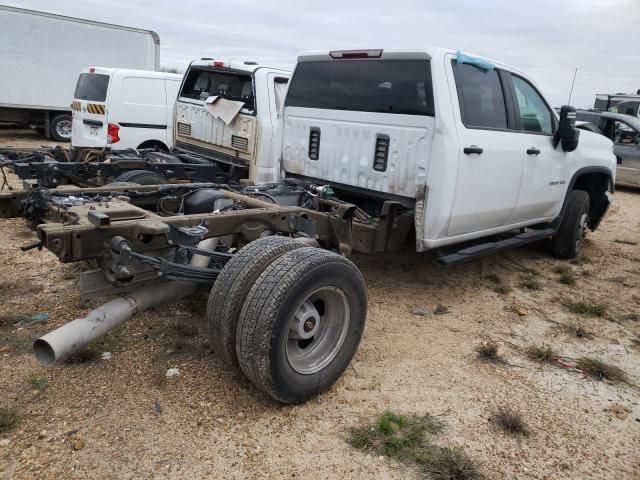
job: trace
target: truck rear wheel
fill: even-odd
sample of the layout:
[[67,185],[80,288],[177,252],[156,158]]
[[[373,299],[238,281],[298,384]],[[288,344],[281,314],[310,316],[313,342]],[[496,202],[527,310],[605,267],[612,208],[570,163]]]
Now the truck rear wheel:
[[72,119],[71,115],[67,114],[61,114],[54,116],[51,120],[51,135],[54,140],[60,142],[70,142],[72,134]]
[[113,180],[113,183],[126,182],[135,183],[139,185],[152,185],[167,184],[168,182],[164,176],[154,172],[146,170],[131,170],[120,175]]
[[232,257],[223,268],[214,285],[209,296],[206,314],[210,346],[228,367],[238,367],[238,362],[236,354],[236,328],[239,316],[248,293],[258,277],[270,263],[282,255],[292,250],[308,246],[304,243],[287,237],[271,236],[258,239],[248,244]]
[[285,403],[300,403],[330,388],[347,368],[357,350],[364,327],[367,309],[366,287],[361,273],[353,263],[340,255],[315,248],[303,248],[286,253],[270,264],[257,280],[247,296],[239,318],[236,334],[236,351],[241,369],[252,383],[275,399]]
[[567,207],[558,230],[552,240],[552,249],[555,256],[566,259],[575,258],[580,252],[582,248],[584,237],[586,233],[589,220],[590,198],[587,192],[580,190],[574,190],[568,193],[567,203]]

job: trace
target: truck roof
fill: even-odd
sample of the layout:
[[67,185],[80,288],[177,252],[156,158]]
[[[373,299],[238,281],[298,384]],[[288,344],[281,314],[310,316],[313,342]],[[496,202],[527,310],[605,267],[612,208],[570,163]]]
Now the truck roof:
[[83,69],[81,73],[90,73],[103,74],[112,76],[117,73],[125,75],[127,74],[136,75],[148,78],[169,78],[182,79],[183,75],[182,74],[178,74],[166,72],[160,72],[147,70],[129,69],[105,67],[88,67]]
[[[531,79],[527,74],[512,66],[496,60],[469,52],[449,48],[437,47],[417,47],[419,48],[396,49],[353,49],[311,52],[302,55],[297,58],[297,62],[337,60],[338,61],[342,58],[366,58],[362,54],[366,52],[371,52],[369,58],[394,59],[443,59],[447,54],[456,55],[460,53],[471,59],[480,61],[484,63],[489,63],[499,68],[503,68],[515,73],[525,78]],[[349,56],[338,56],[345,53]]]
[[579,109],[576,114],[586,117],[592,116],[593,117],[599,117],[622,121],[627,123],[631,125],[640,131],[640,118],[630,115],[612,112],[608,112],[596,110],[585,110]]
[[261,68],[267,68],[271,70],[279,71],[290,75],[291,71],[285,68],[262,64],[251,61],[227,61],[222,59],[204,58],[205,59],[195,60],[190,63],[189,67],[216,67],[239,71],[243,71],[248,73],[252,73]]
[[153,38],[155,43],[159,45],[160,41],[158,34],[155,31],[131,27],[112,24],[85,19],[39,11],[15,7],[3,5],[0,5],[0,10],[13,11],[11,12],[21,13],[46,17],[73,22],[105,27],[110,28],[115,28],[134,32],[150,34]]

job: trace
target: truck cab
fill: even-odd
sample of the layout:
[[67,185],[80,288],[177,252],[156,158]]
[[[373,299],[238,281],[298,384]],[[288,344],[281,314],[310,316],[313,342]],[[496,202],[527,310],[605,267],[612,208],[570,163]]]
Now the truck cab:
[[278,138],[280,116],[290,72],[283,69],[259,65],[254,62],[231,62],[209,59],[202,59],[190,63],[179,91],[175,109],[175,148],[210,158],[232,170],[245,171],[252,181],[259,183],[274,181],[279,171],[275,160],[279,147]]
[[331,185],[339,196],[359,205],[373,216],[380,215],[385,201],[393,201],[414,214],[416,249],[422,251],[482,239],[518,229],[533,228],[552,236],[566,215],[572,190],[586,191],[588,211],[580,221],[583,228],[596,228],[610,202],[608,193],[613,191],[616,161],[610,140],[591,132],[576,132],[574,109],[566,108],[561,119],[528,75],[500,62],[443,49],[429,49],[412,51],[358,50],[299,56],[285,101],[281,163],[281,176]]

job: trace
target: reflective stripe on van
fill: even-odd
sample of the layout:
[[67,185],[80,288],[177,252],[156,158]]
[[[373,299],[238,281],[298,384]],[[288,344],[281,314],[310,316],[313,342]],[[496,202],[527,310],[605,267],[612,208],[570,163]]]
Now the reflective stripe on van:
[[81,102],[79,101],[74,100],[71,105],[72,110],[75,111],[81,111]]
[[97,104],[87,103],[87,112],[90,113],[95,114],[104,115],[106,111],[106,109],[105,105]]

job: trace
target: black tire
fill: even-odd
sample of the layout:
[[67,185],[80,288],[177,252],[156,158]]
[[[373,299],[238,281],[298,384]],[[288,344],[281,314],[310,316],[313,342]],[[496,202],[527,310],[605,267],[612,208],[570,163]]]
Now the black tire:
[[221,272],[211,290],[208,301],[206,315],[208,325],[209,345],[228,367],[235,368],[239,367],[236,353],[236,325],[246,297],[256,280],[269,264],[282,255],[292,250],[309,246],[304,243],[287,237],[272,236],[258,239],[245,246],[229,260]]
[[71,115],[67,114],[60,114],[55,116],[51,120],[51,125],[50,130],[52,139],[59,142],[71,142],[71,129],[72,119]]
[[590,198],[587,192],[580,190],[574,190],[568,193],[566,212],[565,212],[560,225],[555,235],[552,240],[552,248],[554,255],[559,258],[568,259],[574,258],[580,253],[589,220]]
[[146,170],[130,170],[120,175],[114,179],[112,183],[121,183],[119,182],[135,183],[139,185],[154,185],[167,184],[168,182],[165,177],[157,173]]
[[[252,383],[278,401],[285,403],[301,403],[330,388],[349,365],[358,347],[364,328],[367,309],[367,297],[364,279],[355,265],[344,257],[330,252],[311,247],[292,251],[278,258],[260,275],[247,296],[239,318],[236,334],[236,351],[241,369]],[[301,321],[299,315],[304,305],[311,305],[316,311],[316,320],[308,327],[316,331],[311,339],[300,340],[298,336],[290,337],[301,327],[306,330],[309,321]],[[324,355],[325,349],[321,348],[323,339],[331,340],[330,354]],[[318,306],[315,299],[319,292],[327,293],[326,301]],[[297,356],[290,351],[298,352],[307,348],[311,349]],[[331,341],[337,335],[341,340]]]

